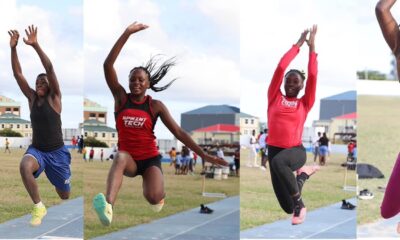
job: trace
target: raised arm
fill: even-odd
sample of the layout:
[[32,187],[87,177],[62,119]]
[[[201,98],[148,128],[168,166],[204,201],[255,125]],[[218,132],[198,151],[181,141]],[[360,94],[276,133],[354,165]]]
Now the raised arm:
[[116,42],[105,60],[103,65],[106,81],[114,97],[115,101],[115,108],[118,109],[121,104],[126,94],[124,88],[119,84],[118,79],[116,72],[114,68],[114,64],[121,50],[130,36],[131,35],[137,32],[148,28],[148,26],[140,23],[134,22],[126,28],[126,29]]
[[11,63],[14,77],[15,77],[20,88],[23,93],[28,99],[30,102],[33,98],[35,93],[33,89],[31,88],[30,87],[25,78],[22,72],[22,69],[19,61],[16,47],[17,47],[18,42],[19,38],[19,34],[17,30],[10,30],[8,32],[10,36],[11,59]]
[[308,40],[307,39],[307,43],[309,47],[309,52],[308,73],[308,77],[306,83],[305,94],[303,97],[305,105],[309,111],[312,107],[315,101],[317,78],[318,67],[317,56],[317,55],[315,51],[315,36],[317,32],[317,25],[313,25],[310,32],[310,36]]
[[52,97],[56,96],[60,98],[61,96],[60,88],[57,79],[53,66],[49,58],[48,57],[41,48],[37,40],[37,27],[34,27],[34,25],[30,25],[27,30],[26,28],[25,31],[27,37],[23,39],[26,44],[32,46],[39,56],[39,57],[46,72],[48,81],[49,81],[49,85],[50,93]]
[[183,143],[190,149],[200,156],[203,159],[208,162],[215,164],[224,166],[228,166],[228,163],[222,159],[209,155],[202,150],[192,139],[175,121],[170,114],[167,108],[162,102],[153,100],[154,108],[159,115],[162,121],[165,125],[176,138]]
[[279,92],[284,76],[285,71],[288,66],[293,59],[295,58],[298,53],[300,48],[306,40],[307,35],[309,31],[308,29],[303,31],[297,43],[287,52],[284,55],[281,59],[275,71],[268,89],[268,98],[269,104],[274,99]]
[[396,21],[392,15],[390,11],[390,10],[394,4],[395,4],[396,0],[380,0],[377,4],[375,10],[377,19],[384,37],[387,43],[392,51],[396,56],[397,57],[400,53],[400,49],[399,42],[400,34],[399,27]]

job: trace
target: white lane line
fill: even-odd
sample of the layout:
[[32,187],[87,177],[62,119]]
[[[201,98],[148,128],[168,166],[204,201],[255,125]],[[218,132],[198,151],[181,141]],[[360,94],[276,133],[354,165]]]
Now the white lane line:
[[72,219],[69,221],[53,229],[51,229],[51,230],[44,233],[34,238],[39,238],[45,236],[45,235],[54,231],[62,227],[83,217],[83,215],[81,215],[77,217],[73,219]]
[[234,210],[229,212],[213,219],[207,221],[192,227],[187,229],[187,230],[181,232],[169,237],[164,239],[165,240],[169,240],[174,238],[178,236],[188,232],[194,229],[205,225],[216,220],[226,216],[235,212],[237,212],[240,210],[236,209]]
[[310,235],[304,237],[301,239],[307,239],[312,237],[329,230],[344,223],[348,222],[356,218],[357,217],[352,217],[350,218],[345,220],[341,222],[335,224],[331,226],[314,233]]

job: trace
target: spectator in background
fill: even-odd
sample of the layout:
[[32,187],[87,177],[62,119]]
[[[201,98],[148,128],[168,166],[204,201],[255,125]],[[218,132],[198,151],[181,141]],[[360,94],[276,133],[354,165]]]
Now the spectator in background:
[[84,141],[83,136],[82,134],[78,141],[78,152],[81,153],[82,153],[82,149],[84,148]]
[[103,155],[104,157],[103,149],[101,149],[100,157],[101,161],[102,163],[103,161]]
[[324,165],[325,165],[327,160],[329,149],[329,139],[327,137],[326,133],[324,132],[322,136],[319,140],[319,152],[320,156],[319,165],[323,166]]
[[314,152],[313,150],[314,158],[314,162],[316,162],[316,160],[319,156],[319,140],[321,137],[321,132],[318,132],[316,137],[314,137],[313,142],[313,146],[314,150],[313,148]]
[[268,134],[268,129],[264,129],[264,130],[260,136],[258,140],[259,146],[260,146],[261,156],[261,165],[260,169],[264,171],[266,171],[267,166],[266,165],[268,155],[267,154],[267,147],[266,142]]
[[91,149],[89,153],[89,162],[92,162],[93,160],[94,154],[94,150],[92,146]]
[[181,173],[186,175],[187,174],[189,169],[190,155],[190,150],[185,146],[182,147],[181,156]]
[[225,158],[223,150],[219,147],[217,149],[217,157],[223,159]]
[[10,141],[9,143],[8,138],[6,138],[5,141],[5,149],[4,153],[6,153],[8,150],[9,154],[11,154],[10,147],[9,149]]
[[188,172],[190,175],[194,175],[194,167],[193,169],[194,156],[193,151],[189,150],[189,159],[188,168]]
[[86,162],[87,161],[86,154],[87,151],[85,147],[84,146],[82,150],[81,151],[81,152],[83,156],[83,160]]
[[176,151],[175,147],[172,147],[170,151],[169,150],[169,155],[171,160],[170,161],[170,166],[174,166],[175,168],[176,160]]
[[177,175],[181,174],[181,168],[182,170],[181,161],[181,157],[177,157],[175,161],[175,166],[174,164],[175,168],[175,175]]
[[235,168],[236,176],[239,177],[240,177],[240,145],[237,149],[236,147],[236,150],[234,154],[234,158]]
[[71,141],[72,147],[72,149],[75,149],[77,141],[78,140],[74,137],[76,136],[73,136]]
[[259,167],[259,165],[257,163],[257,147],[256,145],[257,141],[255,135],[256,133],[254,129],[252,132],[252,136],[250,138],[250,158],[247,165],[249,167]]
[[348,159],[353,159],[353,153],[355,145],[355,143],[352,139],[347,146],[348,150]]

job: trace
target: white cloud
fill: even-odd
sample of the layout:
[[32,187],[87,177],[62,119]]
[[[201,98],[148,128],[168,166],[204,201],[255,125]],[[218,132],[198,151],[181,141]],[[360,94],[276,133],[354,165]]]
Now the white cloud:
[[[173,67],[164,80],[159,85],[167,84],[169,79],[180,78],[167,90],[159,93],[147,92],[155,98],[162,100],[170,110],[175,120],[179,123],[180,113],[208,104],[228,104],[239,105],[239,62],[221,55],[211,49],[205,53],[198,48],[207,48],[209,45],[194,34],[182,34],[186,39],[175,39],[175,32],[183,30],[179,28],[168,31],[162,27],[171,27],[167,19],[173,19],[176,13],[187,14],[187,5],[178,5],[178,9],[169,10],[164,4],[161,9],[161,5],[149,0],[140,1],[136,0],[124,1],[105,1],[85,0],[85,19],[85,95],[90,98],[108,107],[109,112],[113,111],[113,99],[105,81],[102,66],[104,60],[118,38],[129,24],[136,21],[149,25],[148,29],[137,33],[130,37],[121,52],[115,64],[115,68],[121,84],[128,90],[128,72],[135,66],[143,64],[153,55],[162,54],[168,57],[177,56],[177,66]],[[222,10],[216,5],[206,18],[211,21],[219,21],[218,26],[232,32],[233,25],[237,24],[238,15],[234,16],[233,9]],[[161,138],[170,138],[171,134],[161,123],[156,128],[157,136]],[[205,15],[197,8],[190,8],[190,14]],[[214,19],[215,9],[222,15],[229,19]],[[199,36],[204,31],[208,29],[199,29]],[[109,117],[110,125],[114,124],[113,120]],[[191,21],[191,15],[186,18]],[[236,23],[230,22],[236,18]],[[227,46],[217,46],[222,49]],[[239,51],[239,49],[232,49],[231,51]]]
[[237,0],[228,1],[224,0],[198,0],[197,5],[202,13],[209,17],[218,25],[222,32],[222,33],[226,32],[233,33],[239,35],[239,18],[240,10],[239,1]]
[[7,33],[8,29],[17,29],[20,34],[20,40],[17,47],[19,58],[24,74],[27,79],[29,84],[34,88],[34,81],[39,73],[44,72],[44,69],[37,54],[32,47],[25,44],[22,39],[26,35],[24,31],[29,25],[33,24],[38,27],[38,41],[42,48],[49,57],[54,65],[63,95],[63,112],[62,117],[63,123],[63,127],[77,127],[78,121],[81,121],[82,116],[81,111],[77,111],[76,102],[77,101],[83,102],[81,97],[81,99],[74,102],[70,99],[76,99],[76,96],[82,95],[83,73],[83,61],[82,46],[69,40],[81,37],[82,33],[76,36],[76,32],[72,33],[64,31],[63,27],[53,23],[56,22],[62,24],[64,20],[69,19],[68,14],[74,14],[70,17],[79,17],[79,6],[70,7],[71,11],[62,15],[41,7],[22,3],[16,4],[16,1],[1,1],[0,6],[0,13],[2,17],[0,24],[0,30],[3,36],[0,40],[0,65],[3,66],[0,76],[0,94],[6,95],[22,103],[22,117],[29,120],[29,109],[26,103],[27,101],[21,93],[12,73],[10,56],[9,37]]
[[[242,88],[241,101],[242,111],[247,111],[260,117],[266,120],[266,96],[268,86],[274,71],[281,57],[298,39],[305,28],[311,27],[314,23],[318,24],[318,32],[316,38],[316,50],[318,54],[319,69],[317,93],[318,98],[325,97],[356,88],[356,70],[357,70],[359,38],[357,34],[359,26],[357,19],[357,8],[361,1],[347,1],[323,2],[314,0],[298,1],[291,0],[283,1],[264,1],[255,0],[251,1],[241,1],[240,25],[241,47],[241,74]],[[304,44],[299,54],[288,68],[304,69],[307,73],[308,53],[308,46]],[[307,125],[311,124],[312,120],[319,118],[318,102],[309,115]]]

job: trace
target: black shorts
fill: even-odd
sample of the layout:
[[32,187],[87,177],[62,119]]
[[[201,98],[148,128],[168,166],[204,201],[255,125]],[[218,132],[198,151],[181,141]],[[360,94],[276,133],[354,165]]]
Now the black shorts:
[[158,167],[161,171],[162,173],[161,162],[162,157],[163,156],[159,155],[152,158],[147,159],[143,160],[135,161],[135,162],[137,166],[137,171],[136,175],[143,175],[146,170],[150,167],[154,166]]

